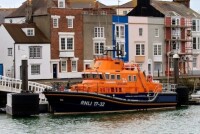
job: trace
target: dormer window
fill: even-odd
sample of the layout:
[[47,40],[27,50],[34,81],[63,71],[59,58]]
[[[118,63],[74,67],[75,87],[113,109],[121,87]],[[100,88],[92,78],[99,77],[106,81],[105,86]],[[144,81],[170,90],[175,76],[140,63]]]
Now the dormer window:
[[27,36],[35,36],[35,29],[33,28],[24,28],[22,29],[26,35]]
[[65,8],[65,0],[58,0],[58,8]]
[[27,36],[34,36],[34,29],[32,27],[31,29],[27,29]]

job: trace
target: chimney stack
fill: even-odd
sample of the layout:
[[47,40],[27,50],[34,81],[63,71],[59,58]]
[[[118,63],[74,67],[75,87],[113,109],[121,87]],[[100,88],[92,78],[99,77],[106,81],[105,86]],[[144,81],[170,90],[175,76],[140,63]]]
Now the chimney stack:
[[173,0],[173,2],[181,3],[182,4],[189,8],[190,8],[190,0]]
[[26,7],[26,23],[31,23],[32,21],[32,0],[27,0]]

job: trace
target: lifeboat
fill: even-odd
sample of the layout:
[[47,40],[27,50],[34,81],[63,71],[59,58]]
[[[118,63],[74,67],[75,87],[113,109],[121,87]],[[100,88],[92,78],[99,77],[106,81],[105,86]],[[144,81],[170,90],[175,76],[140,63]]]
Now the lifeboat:
[[70,89],[65,91],[61,91],[47,90],[43,92],[48,100],[50,106],[53,113],[64,113],[68,114],[75,113],[88,113],[111,112],[118,112],[127,111],[155,109],[166,108],[175,108],[177,105],[177,93],[169,91],[163,90],[162,84],[158,82],[153,80],[152,76],[147,75],[142,71],[140,69],[139,65],[135,63],[125,63],[119,58],[114,59],[106,55],[95,58],[95,63],[93,67],[84,71],[82,75],[82,83],[72,85]]

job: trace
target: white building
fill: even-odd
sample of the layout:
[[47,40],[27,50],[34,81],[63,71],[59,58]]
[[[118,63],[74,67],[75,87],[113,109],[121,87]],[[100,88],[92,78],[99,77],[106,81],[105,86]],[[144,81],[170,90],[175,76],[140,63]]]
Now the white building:
[[31,79],[50,79],[53,77],[50,66],[50,60],[51,56],[50,51],[50,42],[48,38],[46,38],[44,34],[37,28],[35,24],[2,24],[0,27],[0,39],[1,37],[0,46],[0,62],[2,75],[19,79],[21,78],[21,64],[22,56],[26,55],[28,58],[28,78]]

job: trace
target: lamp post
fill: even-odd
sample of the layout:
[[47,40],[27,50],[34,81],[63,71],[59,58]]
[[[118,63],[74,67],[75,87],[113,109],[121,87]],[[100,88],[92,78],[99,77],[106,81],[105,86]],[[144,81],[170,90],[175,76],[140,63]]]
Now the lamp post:
[[180,58],[178,54],[174,54],[173,56],[174,64],[174,84],[178,84],[179,80],[179,67],[178,62],[179,58]]

